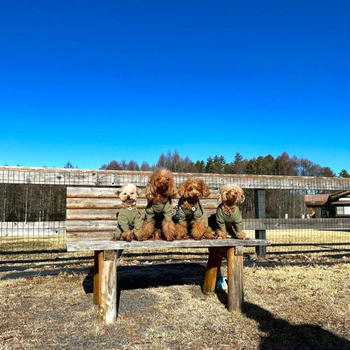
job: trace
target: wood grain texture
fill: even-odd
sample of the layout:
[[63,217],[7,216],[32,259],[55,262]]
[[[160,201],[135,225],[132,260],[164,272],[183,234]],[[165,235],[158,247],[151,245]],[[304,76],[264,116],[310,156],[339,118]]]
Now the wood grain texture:
[[146,248],[150,249],[175,248],[189,248],[222,247],[247,246],[268,245],[270,244],[267,240],[248,240],[228,239],[206,240],[208,239],[198,240],[188,239],[190,240],[164,241],[166,240],[133,241],[129,242],[123,241],[87,241],[67,242],[67,250],[70,251],[108,250],[129,249],[142,249]]
[[72,242],[78,242],[86,240],[95,241],[112,241],[114,238],[114,229],[113,231],[109,231],[91,232],[73,232],[67,233],[67,241]]
[[103,257],[100,268],[100,275],[99,279],[100,287],[99,319],[102,322],[106,324],[112,324],[116,320],[117,314],[117,275],[116,252],[114,251],[103,251]]
[[114,209],[76,209],[74,210],[67,210],[66,215],[66,219],[69,220],[116,220],[116,215],[117,211]]
[[232,312],[233,311],[240,311],[242,306],[243,300],[243,247],[233,247],[227,249],[227,269],[228,291],[228,310]]

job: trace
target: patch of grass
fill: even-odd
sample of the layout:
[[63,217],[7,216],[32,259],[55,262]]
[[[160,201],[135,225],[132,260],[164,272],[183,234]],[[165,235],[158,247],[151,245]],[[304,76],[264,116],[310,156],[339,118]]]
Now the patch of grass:
[[53,250],[62,250],[66,249],[66,235],[35,236],[33,233],[33,236],[4,237],[0,237],[0,252],[11,252],[34,251],[40,251],[44,250],[48,251]]
[[[349,304],[350,297],[349,258],[335,259],[308,256],[279,259],[275,258],[262,261],[245,261],[244,276],[245,301],[243,313],[229,313],[224,305],[225,295],[204,296],[200,290],[206,265],[194,262],[145,265],[134,256],[124,256],[118,271],[119,284],[121,288],[118,320],[111,326],[106,327],[97,323],[97,308],[92,304],[91,260],[62,261],[42,263],[20,263],[0,265],[0,349],[136,349],[280,349],[349,349],[350,343],[349,329],[350,325]],[[221,271],[225,274],[226,270],[224,265]],[[292,267],[290,262],[298,263]]]

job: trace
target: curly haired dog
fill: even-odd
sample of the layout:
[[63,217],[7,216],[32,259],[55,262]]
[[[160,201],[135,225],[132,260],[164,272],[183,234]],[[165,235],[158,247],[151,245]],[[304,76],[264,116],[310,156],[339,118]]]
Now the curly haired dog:
[[188,225],[192,226],[190,232],[191,237],[197,240],[204,237],[210,239],[214,238],[211,228],[208,225],[208,217],[201,205],[199,198],[208,197],[210,193],[208,186],[204,182],[204,181],[198,178],[189,178],[178,186],[178,194],[181,196],[178,203],[177,217],[179,221],[176,226],[176,233],[177,239],[184,239],[188,238]]
[[115,238],[119,240],[120,238],[127,241],[131,241],[134,237],[137,238],[141,236],[142,230],[142,226],[143,222],[141,214],[136,207],[136,201],[140,191],[135,185],[131,184],[127,184],[120,189],[116,192],[119,196],[122,202],[123,207],[117,214],[117,227],[115,231]]
[[175,197],[176,193],[176,190],[172,173],[168,169],[160,168],[162,169],[157,169],[151,174],[145,189],[146,197],[148,201],[145,212],[145,221],[143,227],[143,235],[139,238],[143,240],[151,238],[156,239],[161,239],[161,232],[162,232],[166,240],[171,241],[175,239],[175,225],[172,220],[173,210],[171,199]]
[[245,239],[246,235],[243,231],[243,227],[242,216],[240,211],[236,204],[243,202],[245,198],[244,193],[241,187],[237,185],[233,184],[227,184],[220,188],[220,192],[219,199],[221,202],[216,211],[216,224],[217,228],[216,232],[217,238],[226,238],[230,236],[240,239]]

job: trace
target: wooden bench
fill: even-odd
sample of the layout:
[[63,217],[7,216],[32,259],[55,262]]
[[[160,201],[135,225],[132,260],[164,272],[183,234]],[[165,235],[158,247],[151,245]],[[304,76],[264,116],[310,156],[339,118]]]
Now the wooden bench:
[[[94,251],[95,256],[94,263],[93,298],[95,304],[99,306],[99,319],[107,324],[112,323],[117,317],[117,250],[132,249],[154,249],[209,248],[209,254],[202,292],[206,294],[215,292],[217,277],[223,257],[227,259],[228,294],[228,311],[240,310],[243,299],[243,248],[249,246],[266,246],[269,242],[258,239],[241,240],[233,239],[209,240],[179,240],[170,242],[162,240],[152,241],[133,241],[129,242],[113,240],[113,235],[116,224],[116,213],[121,207],[121,202],[116,193],[116,188],[84,187],[67,187],[67,208],[66,217],[67,251]],[[215,210],[217,203],[214,195],[202,201],[203,207],[207,210]],[[141,197],[137,204],[140,209],[145,208],[146,200]],[[176,199],[173,206],[177,204]]]

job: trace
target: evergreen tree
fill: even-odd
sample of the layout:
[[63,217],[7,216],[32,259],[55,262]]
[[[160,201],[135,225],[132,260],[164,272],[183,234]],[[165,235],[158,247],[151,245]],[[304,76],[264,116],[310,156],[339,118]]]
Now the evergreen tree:
[[342,169],[339,174],[339,177],[346,178],[350,178],[350,176],[348,172],[344,169]]

